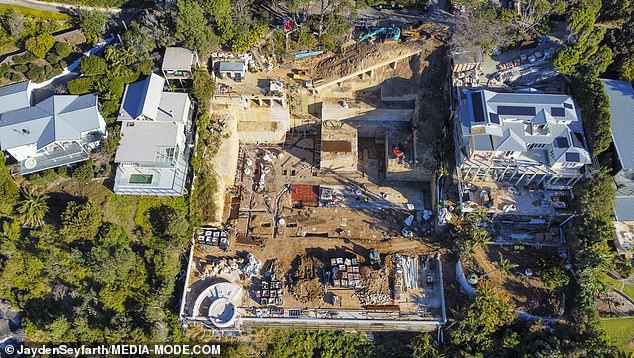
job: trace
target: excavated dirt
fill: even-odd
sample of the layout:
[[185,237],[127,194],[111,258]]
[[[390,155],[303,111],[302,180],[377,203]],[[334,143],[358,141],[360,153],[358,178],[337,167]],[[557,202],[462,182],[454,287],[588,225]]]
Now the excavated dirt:
[[[529,277],[523,273],[527,269],[536,270],[536,262],[538,257],[543,257],[553,254],[546,249],[536,250],[526,249],[515,253],[511,248],[490,246],[487,251],[477,247],[474,257],[475,265],[468,265],[465,269],[466,273],[475,272],[482,276],[488,273],[482,280],[486,280],[499,290],[507,294],[518,309],[533,314],[548,316],[555,316],[561,314],[561,303],[559,291],[552,291],[545,286],[537,275]],[[496,264],[500,259],[500,253],[506,259],[519,266],[511,270],[511,274],[501,272]]]
[[315,278],[311,280],[305,280],[301,281],[296,285],[292,291],[292,293],[297,300],[304,303],[313,302],[318,302],[323,299],[324,293],[323,286],[318,278]]
[[307,74],[316,79],[322,78],[323,79],[338,76],[342,77],[407,53],[420,49],[429,49],[437,47],[439,42],[433,40],[402,43],[395,42],[377,43],[363,42],[347,48],[342,49],[339,53],[333,53],[299,61],[295,61],[295,66],[308,69]]
[[295,258],[291,264],[291,268],[287,276],[287,282],[289,282],[289,290],[297,300],[304,303],[320,301],[323,298],[324,294],[323,286],[319,279],[318,274],[323,268],[323,263],[316,258],[305,255],[302,255]]

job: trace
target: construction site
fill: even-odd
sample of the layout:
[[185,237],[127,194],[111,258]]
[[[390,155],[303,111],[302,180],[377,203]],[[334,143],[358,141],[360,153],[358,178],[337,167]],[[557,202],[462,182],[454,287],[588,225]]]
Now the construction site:
[[[212,59],[217,85],[212,104],[217,121],[214,128],[224,136],[216,156],[207,158],[215,168],[218,184],[216,223],[195,231],[180,315],[185,322],[203,324],[217,335],[232,336],[252,327],[336,328],[371,331],[386,330],[433,331],[446,322],[442,267],[443,250],[435,241],[436,224],[434,179],[438,161],[434,154],[436,142],[443,137],[447,105],[443,92],[449,84],[442,32],[411,35],[408,41],[372,41],[380,32],[343,46],[337,53],[317,53],[285,60],[284,66],[256,54],[233,57],[215,53]],[[267,71],[247,71],[252,65]]]

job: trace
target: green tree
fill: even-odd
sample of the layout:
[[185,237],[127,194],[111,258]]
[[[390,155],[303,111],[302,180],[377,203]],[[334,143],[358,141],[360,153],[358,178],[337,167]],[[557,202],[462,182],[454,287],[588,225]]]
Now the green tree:
[[72,173],[72,177],[82,183],[87,183],[91,181],[94,177],[94,162],[91,158],[85,161],[78,164]]
[[6,166],[6,160],[4,155],[0,155],[0,196],[3,200],[0,200],[0,216],[10,216],[12,213],[14,208],[18,201],[19,197],[19,190],[12,177],[9,170]]
[[97,11],[84,10],[80,10],[78,16],[78,20],[79,24],[85,35],[87,39],[93,43],[97,42],[103,33],[108,17],[105,13]]
[[150,54],[156,47],[156,42],[152,34],[153,29],[141,25],[137,22],[133,21],[128,28],[123,37],[123,43],[126,48],[131,49],[134,53],[136,58],[143,61],[147,61],[150,60]]
[[236,28],[234,24],[232,16],[233,13],[232,0],[202,0],[201,3],[204,9],[212,18],[214,27],[219,35],[220,43],[225,44],[232,40],[236,34]]
[[65,241],[69,243],[78,240],[92,240],[98,233],[102,223],[102,218],[100,208],[96,205],[89,201],[83,204],[80,204],[75,201],[70,201],[67,206],[66,209],[62,215],[62,226],[60,230],[60,233]]
[[549,257],[537,259],[537,270],[545,285],[552,290],[553,289],[567,285],[570,279],[570,278],[566,271],[566,264],[562,257],[558,255],[553,255]]
[[106,73],[107,69],[107,63],[102,57],[98,56],[86,56],[81,59],[80,64],[80,69],[82,73],[87,76],[91,76],[102,75]]
[[215,87],[215,82],[210,74],[206,69],[202,68],[196,68],[193,73],[194,78],[192,86],[191,94],[193,98],[198,104],[199,108],[206,110],[209,106]]
[[63,42],[58,42],[53,46],[55,47],[55,51],[59,57],[64,58],[70,55],[72,51],[72,47],[67,43]]
[[82,77],[72,80],[67,83],[68,90],[70,94],[78,95],[85,94],[92,92],[94,88],[95,84],[95,77],[85,76],[87,77]]
[[176,31],[175,38],[180,41],[188,48],[197,50],[201,57],[208,52],[214,40],[214,36],[207,24],[207,19],[202,8],[196,0],[181,0],[177,2],[178,16],[176,20]]
[[459,253],[462,258],[469,259],[472,257],[476,248],[485,245],[490,239],[487,230],[483,225],[489,221],[484,212],[476,212],[474,213],[468,213],[459,228],[458,236],[456,241],[456,245]]
[[514,306],[510,302],[510,298],[495,291],[491,285],[484,282],[479,285],[474,302],[467,308],[466,312],[456,326],[450,331],[451,341],[454,346],[465,350],[470,353],[482,352],[490,348],[493,342],[492,335],[501,328],[511,323],[515,318]]
[[44,223],[44,218],[48,212],[49,207],[48,206],[47,201],[49,197],[47,195],[39,194],[32,190],[28,189],[22,193],[23,197],[17,208],[20,220],[27,225],[34,227],[41,227]]
[[413,347],[413,358],[443,358],[447,357],[438,349],[430,334],[424,333],[421,334],[415,339]]
[[25,20],[23,15],[17,11],[10,9],[1,17],[3,27],[4,27],[9,35],[15,38],[19,38],[22,34],[24,30],[25,26]]
[[48,33],[44,33],[36,36],[31,37],[25,42],[26,49],[36,56],[40,58],[44,58],[49,50],[53,47],[55,43],[55,39],[52,35]]

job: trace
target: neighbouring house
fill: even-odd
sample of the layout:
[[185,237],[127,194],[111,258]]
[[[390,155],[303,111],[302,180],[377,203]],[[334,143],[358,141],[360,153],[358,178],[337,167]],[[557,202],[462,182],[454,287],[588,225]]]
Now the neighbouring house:
[[164,92],[165,79],[157,75],[153,74],[142,80],[128,85],[125,90],[118,118],[121,123],[121,141],[114,160],[118,165],[115,179],[114,190],[116,194],[131,195],[161,195],[178,196],[183,195],[187,183],[188,162],[193,144],[192,126],[193,106],[187,93]]
[[625,81],[602,79],[605,90],[610,100],[611,126],[615,160],[614,177],[617,189],[614,204],[616,221],[616,245],[619,251],[634,253],[634,129],[634,90],[631,84]]
[[572,97],[567,95],[545,94],[533,91],[509,93],[498,93],[486,90],[462,91],[459,108],[455,113],[455,130],[456,160],[462,180],[467,181],[471,180],[491,178],[500,182],[505,181],[516,187],[541,187],[547,189],[571,189],[584,175],[588,166],[592,163],[585,139],[579,111]]
[[99,111],[97,94],[75,95],[55,95],[32,105],[32,86],[30,82],[25,81],[0,88],[0,148],[12,156],[18,163],[18,172],[23,175],[61,166],[74,164],[88,159],[90,151],[98,147],[101,140],[107,134],[105,121]]
[[217,71],[220,78],[230,78],[235,80],[240,81],[246,76],[247,68],[245,61],[223,61],[218,63]]
[[198,57],[196,52],[180,47],[167,47],[165,51],[161,68],[163,75],[168,81],[173,80],[188,80],[193,79],[193,67],[198,64]]

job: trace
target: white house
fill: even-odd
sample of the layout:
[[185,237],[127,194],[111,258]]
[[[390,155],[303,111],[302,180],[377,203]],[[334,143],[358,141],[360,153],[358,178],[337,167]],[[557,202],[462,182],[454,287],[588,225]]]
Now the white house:
[[28,174],[48,169],[80,162],[89,159],[89,150],[96,148],[106,133],[106,124],[99,111],[99,104],[96,94],[79,95],[57,95],[50,97],[39,103],[31,106],[31,83],[21,82],[0,88],[0,147],[19,162],[19,174]]
[[193,105],[186,93],[164,92],[165,79],[157,75],[153,74],[143,80],[131,84],[126,87],[118,118],[121,123],[121,141],[114,160],[118,163],[114,187],[114,193],[128,195],[167,195],[176,196],[183,195],[187,178],[188,164],[193,140],[191,130],[192,125]]
[[463,92],[459,109],[456,113],[455,128],[456,160],[463,178],[468,180],[493,174],[500,181],[509,181],[515,185],[527,186],[532,183],[549,188],[570,188],[584,176],[586,166],[592,163],[587,147],[580,118],[576,104],[570,96],[532,92],[498,93],[486,90]]

